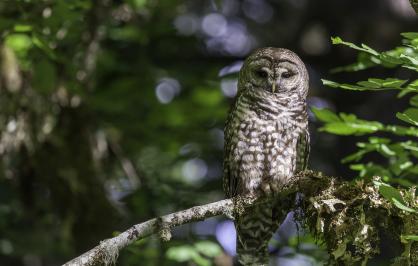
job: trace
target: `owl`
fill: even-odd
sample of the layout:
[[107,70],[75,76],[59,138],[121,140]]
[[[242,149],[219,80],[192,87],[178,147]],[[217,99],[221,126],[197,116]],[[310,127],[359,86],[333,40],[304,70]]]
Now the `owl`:
[[[237,195],[264,195],[273,198],[295,173],[306,169],[309,150],[309,141],[307,107],[306,100],[309,82],[308,74],[304,64],[296,54],[287,49],[267,47],[254,51],[245,61],[239,75],[237,96],[228,116],[225,128],[225,136],[223,186],[227,197],[233,197]],[[237,250],[239,262],[243,265],[263,265],[268,263],[268,243],[286,213],[280,210],[280,199],[271,202],[260,204],[246,208],[235,220],[235,225],[237,232]]]

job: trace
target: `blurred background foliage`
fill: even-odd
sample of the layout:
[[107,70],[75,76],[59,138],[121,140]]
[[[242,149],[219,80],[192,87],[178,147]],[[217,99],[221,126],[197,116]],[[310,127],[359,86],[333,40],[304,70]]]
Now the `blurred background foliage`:
[[[409,99],[394,100],[397,92],[354,92],[326,89],[319,80],[323,78],[342,83],[393,76],[403,79],[415,79],[416,73],[400,68],[370,68],[368,72],[330,73],[330,69],[355,62],[356,53],[349,49],[331,47],[330,36],[338,36],[353,43],[366,43],[378,51],[391,49],[402,41],[399,33],[416,30],[418,21],[408,0],[367,0],[354,3],[349,0],[242,0],[197,0],[183,1],[161,0],[58,0],[6,0],[0,2],[0,159],[0,265],[58,265],[96,245],[101,240],[140,221],[187,207],[222,199],[221,180],[223,136],[223,124],[230,104],[236,92],[237,71],[246,55],[254,48],[266,46],[286,47],[298,53],[307,65],[310,75],[310,106],[357,114],[361,118],[391,124],[396,122],[395,112],[405,109]],[[165,243],[155,237],[140,241],[123,251],[118,260],[119,265],[232,265],[235,237],[232,223],[219,217],[175,229],[172,241]],[[312,150],[310,168],[351,179],[358,175],[341,162],[342,158],[355,151],[359,138],[318,133],[316,129],[320,126],[311,115]],[[309,235],[299,236],[290,215],[275,237],[271,251],[282,265],[316,265],[327,256]],[[384,250],[390,250],[390,239],[386,246],[375,265],[381,265],[387,261]],[[378,162],[386,162],[380,157],[372,157]]]

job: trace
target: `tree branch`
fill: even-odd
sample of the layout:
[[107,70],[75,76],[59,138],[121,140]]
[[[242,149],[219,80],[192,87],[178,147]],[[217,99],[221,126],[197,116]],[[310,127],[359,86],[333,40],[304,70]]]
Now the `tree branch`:
[[[238,197],[223,200],[195,207],[149,220],[145,222],[135,225],[117,236],[103,241],[97,246],[78,257],[64,264],[66,266],[108,265],[114,263],[118,257],[119,251],[136,241],[150,235],[158,233],[162,239],[168,241],[171,236],[170,229],[174,227],[192,222],[203,220],[210,217],[221,215],[225,215],[232,218],[237,209],[241,209],[251,205],[263,202],[269,199],[261,199],[257,196],[249,197]],[[323,183],[323,179],[316,179],[321,182],[312,182],[312,178],[322,178],[321,174],[310,171],[306,171],[298,175],[295,175],[286,187],[283,188],[283,194],[291,193],[295,191],[304,184],[306,190],[308,183],[311,190]]]
[[[412,212],[410,213],[396,207],[380,195],[379,188],[375,186],[380,179],[376,178],[370,182],[348,182],[325,176],[320,173],[308,170],[294,175],[280,190],[279,198],[294,198],[294,194],[299,192],[303,195],[297,203],[289,206],[289,210],[294,209],[300,209],[296,213],[296,219],[302,222],[315,235],[323,240],[327,248],[331,261],[343,263],[342,265],[360,265],[359,262],[366,263],[368,259],[379,253],[379,236],[381,232],[385,233],[396,224],[396,229],[389,232],[392,236],[399,239],[399,243],[392,243],[404,248],[404,252],[397,258],[397,262],[414,264],[418,258],[413,257],[418,248],[418,244],[412,247],[410,241],[401,240],[401,235],[418,235],[418,229],[411,225],[418,223],[418,217]],[[124,232],[113,238],[102,241],[99,245],[80,256],[64,264],[65,266],[106,265],[115,263],[120,250],[138,240],[157,233],[163,240],[168,241],[171,237],[170,229],[191,222],[200,221],[213,216],[224,215],[231,218],[241,213],[247,207],[271,200],[270,198],[256,196],[239,196],[195,207],[149,220],[133,226]],[[418,202],[414,188],[409,190],[401,190],[405,203],[412,208],[417,208]],[[347,247],[355,247],[355,252],[350,251]]]
[[233,199],[226,199],[220,201],[200,206],[196,206],[188,209],[156,218],[147,221],[133,226],[124,232],[113,238],[102,241],[99,245],[80,256],[68,262],[64,265],[68,266],[73,265],[99,265],[103,264],[107,265],[115,262],[116,259],[120,250],[138,240],[158,232],[164,240],[169,240],[171,236],[170,231],[171,228],[184,224],[196,221],[204,220],[206,218],[223,214],[231,213],[233,209]]

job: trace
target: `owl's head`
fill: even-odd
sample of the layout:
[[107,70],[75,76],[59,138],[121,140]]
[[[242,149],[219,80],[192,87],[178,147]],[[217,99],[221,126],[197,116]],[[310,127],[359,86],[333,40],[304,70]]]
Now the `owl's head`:
[[309,80],[307,71],[305,66],[301,59],[296,54],[289,50],[281,48],[266,47],[256,50],[246,59],[239,76],[239,85],[240,89],[247,88],[251,90],[263,90],[268,93],[279,96],[287,96],[296,95],[300,97],[305,98],[307,94]]

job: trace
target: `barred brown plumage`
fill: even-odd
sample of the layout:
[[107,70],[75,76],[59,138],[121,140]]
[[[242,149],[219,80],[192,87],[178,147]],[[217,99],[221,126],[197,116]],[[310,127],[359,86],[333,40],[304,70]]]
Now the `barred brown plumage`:
[[[280,187],[296,172],[305,169],[309,152],[309,138],[306,99],[308,88],[308,74],[304,64],[296,54],[286,49],[269,47],[257,50],[247,58],[239,74],[238,93],[227,120],[225,130],[224,167],[224,180],[223,185],[227,198],[238,195],[261,194],[270,196],[280,191]],[[285,214],[280,211],[280,202],[261,204],[245,209],[243,213],[236,218],[238,260],[244,265],[262,265],[268,263],[268,255],[267,246],[270,239],[278,227]]]

